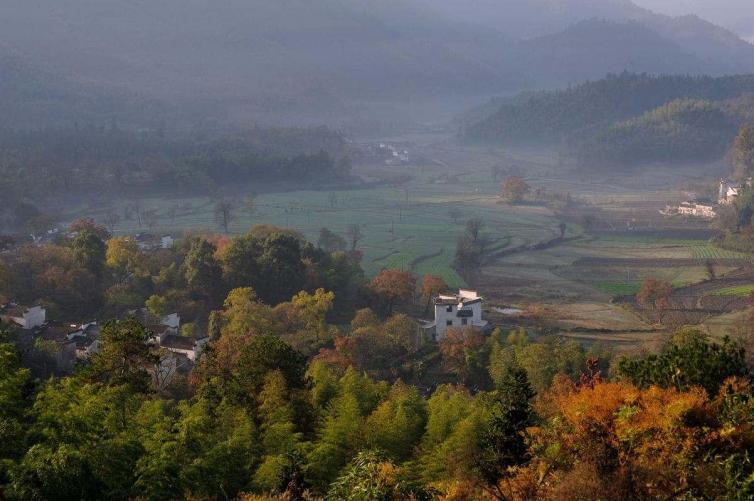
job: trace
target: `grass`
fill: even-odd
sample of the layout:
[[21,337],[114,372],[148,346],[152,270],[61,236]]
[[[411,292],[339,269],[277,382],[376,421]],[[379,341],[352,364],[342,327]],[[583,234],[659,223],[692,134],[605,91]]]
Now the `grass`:
[[747,284],[719,289],[713,292],[712,295],[717,296],[747,296],[751,295],[754,290],[754,284]]
[[[361,224],[364,237],[360,247],[364,254],[362,265],[367,275],[374,275],[384,268],[398,268],[410,270],[420,275],[431,273],[440,275],[453,287],[467,285],[452,267],[457,241],[464,231],[465,220],[478,217],[485,221],[485,233],[496,247],[513,241],[534,242],[549,238],[557,232],[557,222],[551,215],[515,210],[494,203],[494,198],[468,190],[449,195],[446,185],[437,188],[417,186],[407,189],[379,188],[333,192],[336,200],[331,204],[330,192],[314,191],[262,194],[255,198],[253,212],[239,207],[229,228],[231,234],[242,234],[255,224],[268,224],[296,229],[311,241],[316,242],[321,228],[326,227],[342,235],[350,224]],[[188,229],[220,231],[214,217],[214,200],[208,197],[170,199],[145,199],[140,201],[141,209],[155,211],[158,220],[153,228],[140,227],[134,219],[120,221],[115,229],[116,234],[132,234],[142,231],[158,233],[179,233]],[[110,207],[83,207],[67,215],[70,220],[83,216],[92,217],[102,222],[108,210],[124,216],[128,202],[114,201]],[[449,214],[451,208],[460,209],[461,217],[454,221]],[[245,200],[242,193],[238,200]]]
[[694,258],[701,259],[752,259],[753,255],[740,252],[723,249],[709,243],[692,247],[692,254]]
[[624,296],[635,295],[639,290],[642,284],[638,282],[601,282],[596,285],[599,290],[608,294]]

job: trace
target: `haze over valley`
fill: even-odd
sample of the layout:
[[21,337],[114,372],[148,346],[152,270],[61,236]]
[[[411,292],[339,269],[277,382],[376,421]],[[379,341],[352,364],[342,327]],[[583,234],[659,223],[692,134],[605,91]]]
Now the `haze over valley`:
[[743,0],[1,0],[0,19],[0,500],[461,501],[754,500],[754,44],[754,2]]

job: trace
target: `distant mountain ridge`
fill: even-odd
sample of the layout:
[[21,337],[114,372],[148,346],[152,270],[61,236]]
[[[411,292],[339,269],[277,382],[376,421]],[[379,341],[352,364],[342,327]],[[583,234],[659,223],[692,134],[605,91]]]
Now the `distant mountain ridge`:
[[104,124],[117,120],[132,125],[158,124],[160,120],[166,117],[167,108],[153,100],[141,98],[131,93],[112,90],[108,92],[96,86],[82,84],[31,65],[20,55],[8,47],[0,47],[0,128],[34,128],[64,124],[70,125],[74,122]]
[[112,94],[139,95],[187,109],[195,107],[210,111],[219,120],[264,124],[325,123],[340,125],[358,115],[379,115],[390,121],[414,120],[411,105],[465,106],[473,100],[541,88],[556,88],[622,71],[721,75],[754,71],[754,47],[728,31],[696,18],[672,18],[655,14],[626,0],[474,0],[320,0],[34,0],[5,0],[0,3],[0,41],[16,48],[28,66],[42,68],[52,77]]
[[485,116],[479,109],[467,118],[461,136],[466,142],[488,144],[519,144],[564,146],[585,163],[624,164],[660,161],[704,161],[721,157],[733,138],[736,130],[742,123],[754,120],[754,75],[719,77],[663,76],[623,73],[563,90],[530,94],[495,106],[495,111]]

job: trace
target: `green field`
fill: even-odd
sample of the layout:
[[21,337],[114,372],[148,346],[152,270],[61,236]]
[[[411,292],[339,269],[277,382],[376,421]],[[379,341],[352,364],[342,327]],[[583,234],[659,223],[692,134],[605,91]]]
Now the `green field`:
[[639,290],[642,284],[638,282],[601,282],[597,284],[597,288],[601,291],[616,296],[627,296],[636,294]]
[[738,286],[719,289],[713,292],[712,295],[719,296],[747,296],[751,295],[754,290],[754,284],[747,284]]
[[[348,226],[355,223],[360,223],[364,237],[359,247],[364,253],[362,265],[366,273],[372,275],[384,268],[398,268],[410,270],[420,275],[430,273],[441,275],[452,286],[466,285],[452,267],[456,244],[468,219],[479,218],[485,222],[484,232],[491,242],[491,248],[499,250],[509,245],[537,242],[555,236],[558,222],[550,215],[526,209],[516,210],[497,204],[496,196],[482,195],[476,190],[468,189],[452,193],[446,185],[403,189],[382,188],[331,192],[309,191],[264,194],[255,196],[253,210],[244,209],[244,195],[237,196],[238,208],[229,229],[230,234],[242,234],[256,224],[269,224],[296,229],[316,243],[321,228],[326,227],[342,235]],[[131,234],[143,231],[158,233],[177,233],[187,230],[221,231],[214,217],[215,200],[207,197],[171,199],[144,199],[139,202],[142,211],[153,211],[156,216],[150,228],[143,221],[140,227],[135,218],[125,219],[127,203],[114,202],[109,208],[92,210],[85,207],[67,217],[90,216],[102,222],[108,210],[122,216],[115,229],[115,234]],[[449,213],[452,208],[460,212],[454,220]]]

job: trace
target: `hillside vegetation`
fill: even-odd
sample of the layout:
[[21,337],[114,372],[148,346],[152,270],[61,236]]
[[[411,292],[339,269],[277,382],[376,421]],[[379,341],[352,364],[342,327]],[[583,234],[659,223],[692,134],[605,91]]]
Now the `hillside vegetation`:
[[537,93],[503,105],[487,117],[466,126],[462,133],[464,139],[469,142],[507,144],[565,145],[580,161],[622,164],[662,161],[713,160],[721,157],[730,145],[739,126],[753,117],[754,76],[746,75],[725,77],[655,76],[640,74],[623,73],[559,91]]
[[253,181],[258,184],[287,182],[291,187],[303,184],[344,180],[349,177],[350,164],[345,157],[346,146],[341,134],[326,128],[283,128],[267,129],[255,128],[229,135],[207,138],[197,135],[177,139],[164,137],[160,130],[135,133],[114,127],[102,128],[87,126],[72,128],[54,128],[26,131],[0,130],[0,186],[3,192],[13,194],[26,194],[34,198],[56,195],[67,196],[72,193],[123,194],[210,192],[225,185],[232,186]]

